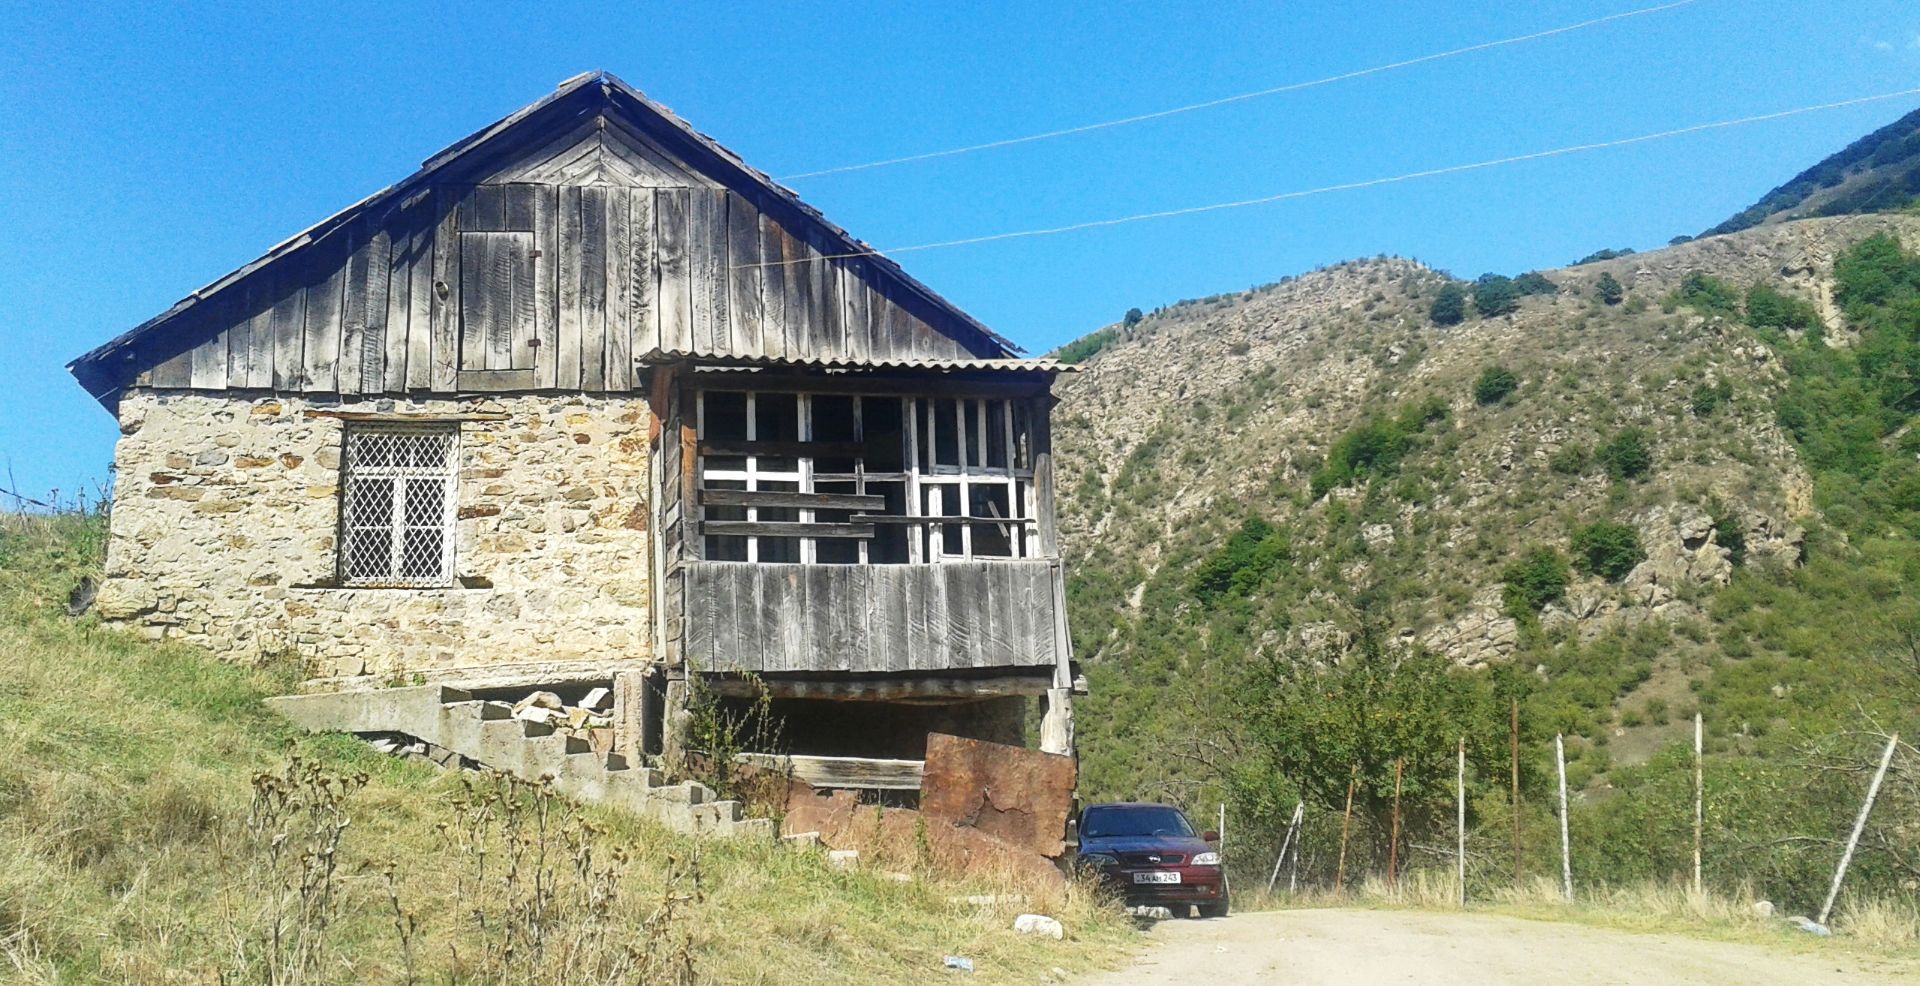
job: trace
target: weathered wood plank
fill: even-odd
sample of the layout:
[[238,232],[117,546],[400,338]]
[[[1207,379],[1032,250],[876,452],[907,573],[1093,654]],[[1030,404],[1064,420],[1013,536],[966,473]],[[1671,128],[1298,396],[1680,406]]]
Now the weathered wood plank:
[[809,656],[805,669],[816,671],[845,671],[854,670],[844,662],[847,655],[835,647],[833,625],[835,610],[844,611],[849,600],[837,591],[845,588],[844,583],[836,583],[832,566],[803,565],[800,572],[805,588],[807,599],[825,604],[805,606],[798,614],[802,622],[800,629],[804,652]]
[[220,307],[220,320],[229,326],[226,332],[227,345],[226,386],[239,389],[248,387],[251,334],[254,314],[247,306],[250,299],[245,284],[228,289],[229,300]]
[[869,309],[870,295],[856,266],[865,262],[857,258],[834,261],[841,301],[843,350],[850,359],[867,360],[871,348],[869,342]]
[[703,567],[686,572],[684,591],[689,608],[689,618],[685,622],[685,637],[682,647],[682,658],[697,670],[734,670],[733,666],[725,663],[724,650],[716,654],[716,647],[724,646],[721,641],[730,634],[737,636],[733,621],[711,618],[709,614],[726,613],[729,602],[724,598],[729,572]]
[[433,318],[435,307],[434,259],[441,225],[439,211],[445,207],[441,194],[423,191],[419,201],[412,203],[412,231],[408,261],[408,333],[405,390],[422,390],[430,388],[433,380],[432,348],[435,328]]
[[229,334],[224,330],[193,347],[189,354],[189,386],[201,390],[223,390],[227,389]]
[[558,189],[558,213],[556,219],[558,229],[556,323],[555,386],[564,390],[579,388],[582,378],[582,313],[580,304],[584,262],[582,257],[583,225],[583,188],[565,185]]
[[978,589],[982,594],[980,616],[977,620],[981,645],[973,666],[1003,666],[1015,662],[1011,660],[1015,647],[1013,640],[1016,619],[1012,613],[1012,589],[1005,566],[997,563],[982,564],[982,572]]
[[756,632],[763,646],[762,670],[766,672],[779,672],[795,667],[785,626],[798,611],[799,606],[790,606],[794,612],[789,612],[789,581],[785,573],[773,568],[755,566],[753,570],[758,583],[759,615]]
[[854,671],[885,670],[884,663],[876,667],[873,656],[874,640],[870,632],[870,616],[874,608],[870,579],[870,567],[862,564],[830,567],[835,583],[835,594],[830,605],[820,605],[817,597],[809,596],[816,601],[815,610],[830,613],[831,621],[828,644],[838,666]]
[[866,288],[867,302],[867,353],[869,358],[878,361],[890,360],[894,355],[893,341],[890,329],[890,312],[893,304],[881,288],[878,279],[873,276],[871,261],[862,260],[857,262]]
[[802,576],[802,565],[783,565],[773,571],[762,571],[763,584],[779,583],[782,617],[777,625],[780,632],[780,640],[768,653],[780,653],[782,670],[803,670],[812,666],[814,659],[805,630],[805,614],[809,606],[806,581]]
[[945,608],[942,612],[947,630],[942,638],[947,647],[946,657],[940,667],[973,667],[979,651],[979,622],[983,606],[974,581],[981,563],[971,562],[939,564],[943,577],[940,581]]
[[277,295],[270,318],[269,335],[273,344],[272,367],[272,386],[277,390],[296,391],[303,389],[303,358],[305,311],[307,292],[303,283],[293,277],[283,277],[276,280]]
[[749,201],[737,193],[729,192],[727,200],[727,229],[729,241],[727,273],[729,281],[728,334],[732,351],[743,354],[766,354],[762,295],[764,275],[761,265],[760,213]]
[[337,372],[340,350],[347,264],[353,248],[354,231],[350,229],[334,234],[334,238],[313,248],[314,274],[318,279],[309,286],[304,325],[302,389],[312,392],[337,392]]
[[604,186],[589,186],[581,190],[581,277],[580,284],[582,387],[589,391],[600,392],[606,389],[607,323],[607,224],[610,189]]
[[627,316],[630,328],[630,347],[624,359],[633,386],[640,386],[639,369],[633,366],[633,357],[659,346],[660,334],[658,297],[660,292],[657,249],[655,243],[655,201],[650,190],[636,190],[630,196],[629,238],[624,247],[628,258]]
[[534,370],[537,347],[537,304],[539,295],[537,289],[539,242],[536,226],[536,201],[544,189],[532,185],[518,184],[506,187],[506,224],[514,234],[511,251],[514,255],[514,276],[510,305],[510,335],[507,361],[501,368]]
[[[366,234],[355,237],[354,250],[348,259],[341,319],[342,324],[337,375],[337,391],[343,395],[357,395],[365,391],[379,392],[381,386],[385,353],[383,337],[377,335],[380,319],[384,317],[386,262],[388,242],[385,232],[372,224],[362,224]],[[377,268],[380,284],[378,299],[374,297],[374,272]],[[367,384],[370,369],[372,383]],[[379,311],[373,309],[377,300]]]
[[1042,557],[1053,558],[1059,557],[1055,510],[1056,493],[1050,427],[1050,398],[1036,398],[1029,403],[1031,453],[1033,460],[1033,489],[1037,527],[1036,532]]
[[632,308],[631,201],[635,193],[627,188],[608,188],[606,197],[607,211],[605,255],[608,285],[604,369],[607,391],[626,392],[632,388]]
[[[694,611],[706,614],[697,621],[711,624],[712,652],[694,659],[695,666],[715,670],[734,670],[756,672],[760,671],[760,655],[757,650],[749,652],[742,647],[742,628],[758,619],[757,602],[753,590],[751,571],[735,566],[695,566],[689,573],[689,584],[703,584],[704,591]],[[746,614],[745,618],[715,618],[724,613]],[[689,631],[696,621],[690,620]]]
[[808,352],[816,356],[836,356],[844,353],[844,337],[839,286],[835,262],[825,258],[833,250],[823,234],[809,230],[805,240],[808,259],[806,266],[808,281],[808,320],[811,340]]
[[909,600],[906,586],[908,577],[913,574],[909,567],[894,565],[868,566],[867,575],[870,603],[868,617],[868,661],[873,671],[905,671],[910,667],[909,646],[910,620],[908,610]]
[[449,391],[457,387],[457,377],[460,367],[460,233],[458,203],[451,195],[436,192],[438,222],[433,238],[430,296],[430,359],[428,388],[438,391]]
[[534,389],[534,370],[529,369],[463,370],[458,373],[458,390],[465,392],[501,392]]
[[[951,698],[968,699],[1020,695],[1044,695],[1052,685],[1051,669],[1032,669],[1041,673],[1026,672],[987,676],[855,676],[833,673],[763,679],[759,684],[775,697],[817,699],[845,702],[895,702],[931,698]],[[708,682],[715,692],[730,697],[752,697],[759,694],[758,687],[742,678],[720,678]]]
[[816,509],[876,510],[885,508],[885,498],[877,495],[702,489],[699,494],[700,501],[705,505]]
[[759,566],[742,564],[728,566],[734,570],[733,595],[730,601],[738,634],[736,662],[740,667],[758,672],[768,670],[769,635],[761,617],[763,610],[762,572]]
[[727,211],[726,191],[718,190],[693,190],[689,202],[688,242],[692,307],[693,338],[697,351],[711,353],[731,353],[728,319],[729,301]]
[[534,287],[533,364],[537,388],[550,389],[557,387],[558,328],[558,229],[559,188],[538,185],[533,198],[533,222],[536,244],[533,267]]
[[904,589],[907,630],[905,640],[907,661],[905,670],[921,670],[938,666],[938,657],[944,645],[937,633],[932,609],[934,588],[938,584],[934,567],[917,565],[902,570],[907,576],[904,580]]
[[778,359],[788,356],[787,268],[779,262],[783,259],[782,237],[777,224],[768,216],[760,214],[757,219],[760,237],[761,287],[762,306],[761,311],[760,352],[766,356]]
[[687,189],[662,189],[654,192],[658,265],[658,295],[661,349],[672,352],[692,352],[695,347],[693,332],[688,220],[690,193]]
[[[402,208],[391,215],[382,226],[389,240],[389,251],[386,257],[375,256],[375,260],[386,280],[384,312],[369,312],[383,318],[382,329],[383,348],[382,375],[377,389],[386,393],[399,393],[405,390],[410,325],[409,312],[412,262],[418,233],[418,218],[413,208]],[[365,381],[370,390],[374,387],[373,381]]]
[[516,232],[535,232],[536,199],[540,186],[527,183],[512,183],[502,186],[504,197],[504,230]]
[[246,376],[240,385],[252,389],[268,389],[274,385],[274,339],[272,319],[278,275],[269,270],[260,272],[248,278],[245,284],[245,307],[248,314],[248,343],[246,359]]
[[718,535],[784,537],[870,538],[875,534],[873,525],[855,524],[815,523],[788,521],[729,521],[702,521],[700,527],[702,535]]
[[921,787],[925,761],[753,753],[741,753],[734,758],[739,762],[786,773],[814,787],[824,789],[917,790]]
[[155,366],[150,375],[152,386],[159,388],[185,388],[190,386],[192,381],[193,350],[189,349],[165,360]]

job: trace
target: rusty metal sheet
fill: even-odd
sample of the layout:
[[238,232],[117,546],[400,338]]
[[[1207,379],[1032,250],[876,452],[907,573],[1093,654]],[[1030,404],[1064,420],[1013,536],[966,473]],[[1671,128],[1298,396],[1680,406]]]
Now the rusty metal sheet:
[[929,734],[919,810],[929,818],[978,831],[1050,858],[1061,856],[1077,778],[1077,763],[1071,757],[933,732]]
[[1065,873],[1048,858],[980,831],[930,818],[917,810],[863,805],[853,791],[819,792],[800,782],[794,782],[782,825],[784,834],[816,832],[828,848],[858,850],[863,865],[907,871],[923,868],[952,875],[1007,881],[1038,890],[1064,886]]

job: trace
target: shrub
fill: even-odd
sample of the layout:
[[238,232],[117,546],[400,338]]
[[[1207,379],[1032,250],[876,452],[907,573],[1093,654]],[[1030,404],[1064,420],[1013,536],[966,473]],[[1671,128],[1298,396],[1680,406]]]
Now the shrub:
[[1083,362],[1120,340],[1121,334],[1115,327],[1108,327],[1089,334],[1060,347],[1055,354],[1056,358],[1064,363],[1075,364]]
[[1616,249],[1604,249],[1591,253],[1575,262],[1575,266],[1633,255],[1636,251],[1631,248],[1620,248]]
[[1724,281],[1698,271],[1693,271],[1688,274],[1667,300],[1668,306],[1685,306],[1707,314],[1730,316],[1738,314],[1740,303],[1740,297],[1733,287]]
[[1335,487],[1346,486],[1365,475],[1391,472],[1413,446],[1415,438],[1430,424],[1447,417],[1445,401],[1433,398],[1421,403],[1405,406],[1395,418],[1374,418],[1342,435],[1330,449],[1326,463],[1313,473],[1310,482],[1312,496],[1316,500]]
[[1767,330],[1804,331],[1818,328],[1821,323],[1817,311],[1810,303],[1786,294],[1764,284],[1755,284],[1746,295],[1747,322],[1756,329]]
[[1538,546],[1503,571],[1503,599],[1506,611],[1516,619],[1531,620],[1545,605],[1562,598],[1569,581],[1569,569],[1566,561],[1557,551]]
[[1640,429],[1630,428],[1621,431],[1597,450],[1596,457],[1611,477],[1617,480],[1634,479],[1645,475],[1651,469],[1652,459],[1648,442],[1644,433]]
[[1569,443],[1553,453],[1549,460],[1549,468],[1556,473],[1567,475],[1578,475],[1586,471],[1590,460],[1588,451],[1584,445]]
[[1125,314],[1123,321],[1124,326],[1130,328],[1138,324],[1143,320],[1144,316],[1142,312],[1137,306],[1129,309]]
[[1513,280],[1514,287],[1524,296],[1539,295],[1551,295],[1558,292],[1558,285],[1536,270],[1517,275]]
[[1430,318],[1437,325],[1446,326],[1457,325],[1465,319],[1466,293],[1458,283],[1450,282],[1441,287],[1429,311]]
[[1472,295],[1475,310],[1484,318],[1496,317],[1514,312],[1518,309],[1521,292],[1510,278],[1497,274],[1490,273],[1482,276],[1474,283]]
[[1474,384],[1474,396],[1478,404],[1487,405],[1500,403],[1513,393],[1517,387],[1518,381],[1515,375],[1505,367],[1496,365],[1484,369]]
[[1610,581],[1619,581],[1646,557],[1633,527],[1601,520],[1581,527],[1572,534],[1571,545],[1576,565],[1583,571]]
[[1731,383],[1723,379],[1714,384],[1702,383],[1694,388],[1689,401],[1690,410],[1698,417],[1708,417],[1722,404],[1731,400],[1732,390]]
[[1266,581],[1291,555],[1291,548],[1286,535],[1261,518],[1250,516],[1226,543],[1208,557],[1194,573],[1189,584],[1190,591],[1205,602],[1229,595],[1246,596]]
[[1597,295],[1603,303],[1610,306],[1619,304],[1624,299],[1624,289],[1620,282],[1610,273],[1602,273],[1596,282],[1596,291]]

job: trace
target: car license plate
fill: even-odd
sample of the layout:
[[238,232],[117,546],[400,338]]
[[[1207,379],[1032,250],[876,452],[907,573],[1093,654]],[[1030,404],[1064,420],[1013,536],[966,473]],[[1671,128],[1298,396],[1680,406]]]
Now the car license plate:
[[1133,873],[1133,881],[1137,884],[1181,884],[1181,874],[1176,871],[1152,871]]

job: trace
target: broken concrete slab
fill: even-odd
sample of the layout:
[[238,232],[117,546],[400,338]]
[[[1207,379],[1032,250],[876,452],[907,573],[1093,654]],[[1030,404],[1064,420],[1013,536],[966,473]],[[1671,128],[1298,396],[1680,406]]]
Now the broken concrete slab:
[[1077,765],[1071,757],[933,732],[929,734],[919,810],[929,818],[976,830],[1051,859],[1064,853],[1066,829],[1077,778]]

